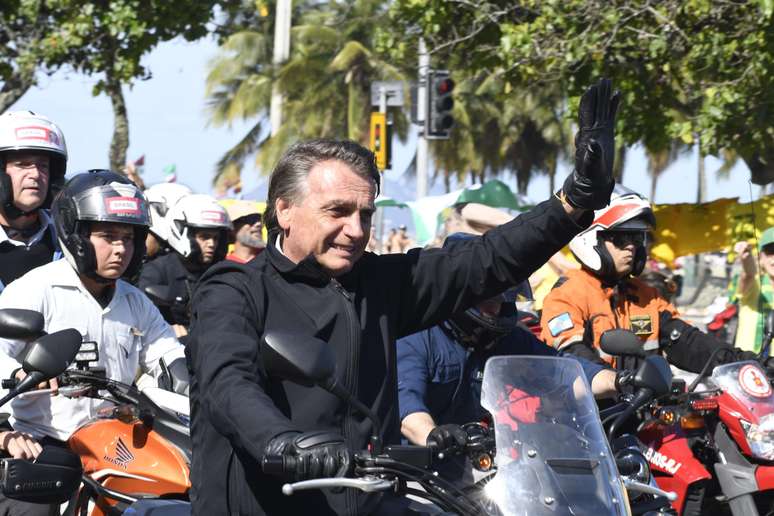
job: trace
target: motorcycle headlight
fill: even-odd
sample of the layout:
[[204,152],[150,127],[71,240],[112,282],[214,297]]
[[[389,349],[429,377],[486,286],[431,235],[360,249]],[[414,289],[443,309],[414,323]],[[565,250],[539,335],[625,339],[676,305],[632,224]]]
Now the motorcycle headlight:
[[648,462],[642,453],[638,450],[631,448],[625,448],[615,453],[615,457],[618,464],[627,463],[630,465],[628,475],[621,471],[621,476],[644,484],[649,484],[651,479],[651,471]]
[[757,425],[740,419],[741,426],[745,432],[747,441],[751,449],[753,456],[759,459],[774,461],[774,414],[769,414],[762,417]]

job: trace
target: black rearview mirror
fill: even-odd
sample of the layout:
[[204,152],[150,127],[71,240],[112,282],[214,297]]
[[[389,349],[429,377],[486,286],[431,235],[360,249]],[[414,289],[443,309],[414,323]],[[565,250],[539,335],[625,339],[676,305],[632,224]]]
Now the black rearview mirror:
[[74,359],[80,347],[82,336],[76,329],[67,329],[43,336],[32,343],[22,364],[23,370],[28,374],[0,400],[0,407],[16,396],[33,388],[41,382],[55,377],[63,373]]
[[600,341],[600,348],[607,354],[615,356],[629,356],[644,357],[646,356],[640,340],[633,332],[623,329],[606,330],[601,336]]
[[21,339],[26,340],[40,337],[44,332],[44,318],[42,314],[36,311],[23,309],[8,308],[4,309],[0,309],[0,337],[10,339]]
[[765,322],[764,333],[770,335],[774,334],[774,310],[770,310],[767,315]]
[[75,357],[80,347],[82,340],[81,334],[76,329],[66,329],[42,337],[32,344],[22,364],[24,371],[29,374],[35,372],[41,373],[45,379],[53,378],[64,372]]
[[664,357],[657,355],[653,355],[647,357],[636,373],[632,383],[636,388],[648,388],[652,389],[655,397],[661,396],[671,392],[672,374],[669,364]]
[[265,368],[269,373],[305,386],[322,385],[327,383],[333,379],[335,372],[335,357],[333,351],[326,342],[312,337],[286,332],[270,331],[265,333],[261,345],[261,355]]
[[144,288],[144,292],[151,300],[154,304],[164,306],[172,305],[175,301],[175,296],[168,285],[149,285]]

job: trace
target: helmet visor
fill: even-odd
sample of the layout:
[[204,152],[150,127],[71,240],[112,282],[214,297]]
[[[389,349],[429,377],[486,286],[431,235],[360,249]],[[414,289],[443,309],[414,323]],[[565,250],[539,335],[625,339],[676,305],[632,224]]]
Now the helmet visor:
[[74,196],[74,202],[76,206],[78,220],[104,222],[113,222],[136,225],[149,226],[150,219],[147,202],[137,188],[132,185],[114,183],[91,188]]

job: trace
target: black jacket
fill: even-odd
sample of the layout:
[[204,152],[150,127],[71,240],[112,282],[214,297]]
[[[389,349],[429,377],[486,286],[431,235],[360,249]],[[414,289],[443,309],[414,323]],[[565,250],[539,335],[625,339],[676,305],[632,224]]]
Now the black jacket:
[[169,286],[173,299],[166,303],[159,303],[154,299],[152,299],[157,305],[164,319],[170,324],[178,324],[188,327],[190,323],[190,317],[189,304],[193,287],[204,271],[194,272],[184,266],[182,257],[173,251],[143,264],[138,283],[138,288],[144,292],[146,287],[156,285]]
[[[413,250],[406,254],[376,256],[367,252],[349,272],[335,280],[327,276],[311,256],[295,265],[273,245],[248,264],[222,263],[206,272],[194,294],[191,334],[186,351],[191,376],[191,428],[193,444],[192,498],[194,514],[368,514],[379,499],[348,489],[339,494],[310,490],[288,497],[281,494],[281,480],[262,474],[259,463],[268,440],[284,431],[295,430],[331,429],[343,433],[352,449],[365,449],[370,432],[370,421],[350,409],[332,395],[316,387],[308,388],[267,376],[260,359],[259,339],[265,329],[291,330],[328,341],[336,352],[338,381],[381,417],[384,443],[399,442],[395,339],[442,322],[446,317],[525,279],[583,228],[567,217],[559,200],[553,199],[479,239],[470,240],[446,249]],[[583,222],[587,225],[592,221],[588,213]]]

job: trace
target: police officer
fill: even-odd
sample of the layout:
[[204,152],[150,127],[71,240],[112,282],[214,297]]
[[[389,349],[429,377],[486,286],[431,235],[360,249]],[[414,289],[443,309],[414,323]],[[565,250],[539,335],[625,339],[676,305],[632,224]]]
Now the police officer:
[[12,281],[34,268],[60,257],[53,224],[47,211],[55,193],[63,185],[68,154],[61,129],[46,117],[29,111],[14,111],[0,115],[0,291]]
[[610,205],[596,212],[594,221],[590,227],[577,235],[570,243],[570,250],[582,265],[582,270],[571,270],[545,298],[541,317],[542,337],[553,348],[594,360],[613,360],[599,349],[601,336],[605,331],[618,328],[629,329],[640,338],[644,351],[663,352],[671,363],[684,370],[700,372],[715,349],[724,348],[716,358],[720,362],[757,358],[754,354],[727,346],[682,320],[674,306],[661,296],[656,289],[647,285],[637,277],[643,270],[648,255],[647,246],[650,233],[655,228],[655,219],[649,202],[637,193],[619,186],[613,194]]
[[185,337],[190,322],[189,303],[191,293],[195,284],[206,269],[225,258],[231,224],[225,209],[212,196],[201,194],[190,194],[181,197],[170,210],[167,241],[173,252],[147,263],[142,269],[138,284],[140,289],[148,293],[152,287],[166,287],[165,298],[161,299],[151,294],[151,298],[157,304],[166,321],[172,324],[178,337]]

